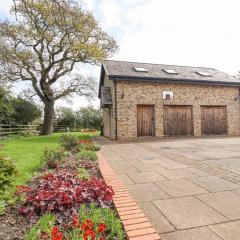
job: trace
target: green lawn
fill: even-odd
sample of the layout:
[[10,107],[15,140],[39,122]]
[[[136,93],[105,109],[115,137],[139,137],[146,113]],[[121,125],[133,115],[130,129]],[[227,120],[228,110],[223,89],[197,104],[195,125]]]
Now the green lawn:
[[[19,175],[16,181],[17,185],[23,184],[31,177],[32,173],[40,167],[40,161],[44,148],[55,148],[59,146],[59,137],[64,133],[55,133],[54,135],[48,136],[24,137],[26,138],[8,140],[4,141],[0,141],[0,143],[5,145],[4,149],[4,153],[12,159],[15,163],[18,169]],[[72,133],[79,136],[95,135],[99,133],[81,133]]]

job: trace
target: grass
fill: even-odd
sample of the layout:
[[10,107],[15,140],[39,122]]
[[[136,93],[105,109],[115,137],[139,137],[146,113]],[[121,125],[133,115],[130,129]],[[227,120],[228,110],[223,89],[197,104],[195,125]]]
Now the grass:
[[[0,141],[0,144],[4,144],[4,153],[14,161],[18,169],[19,175],[16,179],[16,185],[20,185],[25,183],[40,166],[41,164],[41,157],[45,148],[55,148],[59,146],[59,138],[64,133],[56,133],[50,136],[44,136],[26,137],[24,138]],[[99,133],[94,132],[89,133],[85,132],[83,133],[77,132],[72,134],[79,136],[81,138],[90,138],[90,135],[95,135]]]

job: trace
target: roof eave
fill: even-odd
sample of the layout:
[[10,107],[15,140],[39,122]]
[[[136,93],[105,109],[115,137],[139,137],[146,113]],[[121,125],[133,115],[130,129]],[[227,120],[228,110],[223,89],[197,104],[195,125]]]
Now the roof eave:
[[100,76],[99,86],[98,95],[99,100],[101,97],[101,86],[103,85],[105,72],[103,65],[102,63],[101,67]]
[[164,78],[146,77],[129,76],[119,75],[108,75],[109,79],[112,80],[116,79],[117,80],[137,81],[146,82],[150,82],[173,83],[181,83],[188,84],[186,83],[194,84],[207,85],[205,84],[212,85],[223,86],[240,87],[240,82],[230,82],[216,81],[202,80],[184,79],[170,79]]

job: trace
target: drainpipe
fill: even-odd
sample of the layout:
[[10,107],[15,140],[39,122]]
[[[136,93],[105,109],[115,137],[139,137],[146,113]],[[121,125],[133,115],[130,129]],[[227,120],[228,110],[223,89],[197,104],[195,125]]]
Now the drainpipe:
[[117,119],[117,115],[118,117],[117,112],[117,84],[116,83],[117,79],[116,77],[114,81],[115,93],[115,140],[117,141],[118,140],[117,133],[118,135],[117,126],[118,128]]

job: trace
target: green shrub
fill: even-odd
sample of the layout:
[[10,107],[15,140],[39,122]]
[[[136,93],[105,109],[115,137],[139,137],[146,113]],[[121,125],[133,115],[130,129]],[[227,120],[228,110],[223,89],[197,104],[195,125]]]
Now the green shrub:
[[14,189],[13,186],[14,180],[17,173],[16,167],[10,159],[1,154],[1,151],[3,147],[3,145],[0,145],[0,215],[4,214],[6,205],[9,203],[11,203],[11,199],[13,196]]
[[94,151],[82,150],[78,155],[79,158],[84,159],[91,160],[95,161],[97,158],[97,156],[95,152]]
[[6,201],[2,200],[0,200],[0,216],[4,214],[5,213],[5,209],[7,204],[6,205]]
[[[74,240],[79,240],[86,239],[86,237],[86,236],[90,236],[87,239],[89,239],[101,240],[99,239],[112,240],[114,239],[123,240],[127,239],[123,230],[121,222],[118,218],[116,214],[113,210],[106,208],[98,208],[94,203],[89,206],[82,204],[78,213],[79,214],[73,215],[71,225],[65,225],[56,226],[56,220],[54,216],[49,214],[42,216],[39,220],[31,229],[25,236],[25,240],[30,240],[53,239],[61,239],[65,240],[69,239]],[[95,233],[95,237],[93,238],[88,234],[91,233]],[[99,230],[100,225],[102,228]]]
[[78,138],[80,140],[91,140],[91,136],[89,135],[79,135]]
[[88,180],[90,177],[86,169],[82,168],[79,168],[78,172],[78,176],[80,180]]
[[0,153],[0,197],[6,191],[7,191],[11,188],[15,177],[17,173],[16,167],[13,163],[9,158],[7,158]]
[[68,151],[69,151],[77,147],[79,143],[79,140],[77,136],[70,134],[65,134],[61,136],[60,139],[60,145]]
[[[26,235],[25,238],[25,240],[36,240],[45,239],[49,239],[51,235],[51,231],[56,222],[56,218],[54,216],[50,214],[45,214],[47,215],[43,215],[39,220],[30,230]],[[45,237],[47,238],[44,238]]]
[[18,136],[24,137],[37,136],[39,135],[39,131],[35,130],[26,130],[28,131],[23,131],[18,133]]
[[17,200],[20,200],[14,196],[14,193],[15,189],[16,188],[12,187],[0,194],[0,216],[5,214],[6,209],[7,205],[15,204]]
[[[93,231],[97,233],[98,232],[97,228],[100,224],[104,224],[105,226],[105,234],[103,234],[107,237],[103,239],[110,240],[115,239],[122,240],[126,239],[125,234],[123,230],[121,222],[114,211],[108,208],[98,208],[95,204],[91,204],[89,208],[85,205],[81,205],[78,216],[79,216],[79,219],[80,225],[88,220],[92,221],[93,225]],[[76,228],[69,232],[70,233],[66,236],[73,240],[77,240],[80,239],[75,237],[80,235],[78,235],[79,231],[79,228]]]
[[93,143],[89,143],[85,144],[80,144],[79,146],[80,150],[84,150],[95,151],[99,151],[100,150],[100,146]]
[[62,162],[64,157],[68,155],[67,154],[63,148],[59,148],[55,149],[45,149],[43,155],[41,159],[41,163],[49,168],[55,168]]

